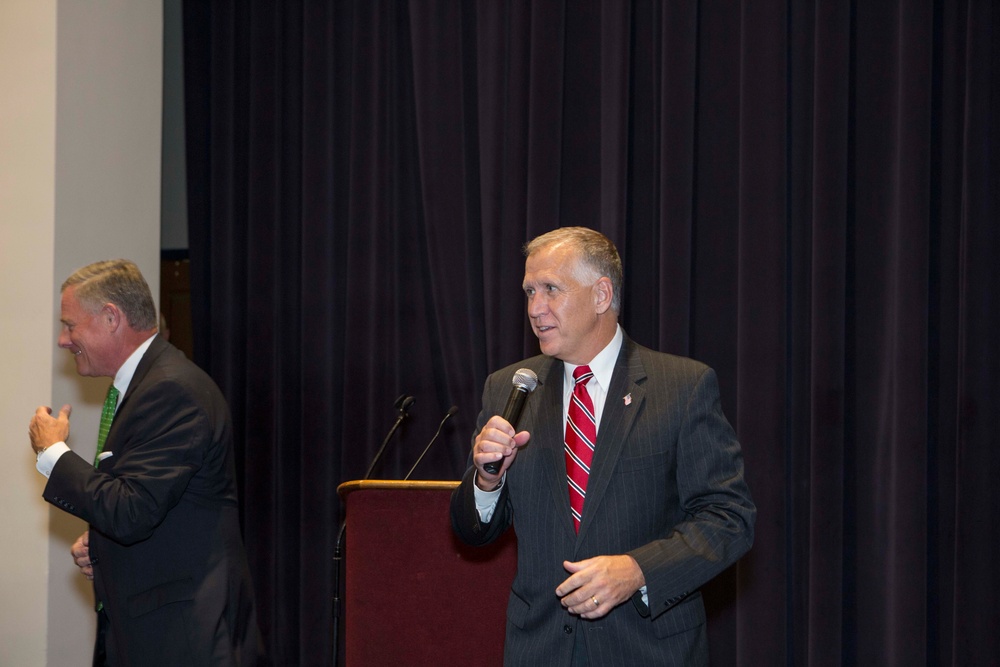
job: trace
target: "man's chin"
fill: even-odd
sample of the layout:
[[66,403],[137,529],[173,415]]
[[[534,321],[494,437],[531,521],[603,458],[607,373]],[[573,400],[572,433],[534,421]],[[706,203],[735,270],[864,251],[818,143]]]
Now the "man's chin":
[[550,356],[557,357],[559,349],[557,345],[552,341],[544,341],[540,340],[540,349],[543,354]]

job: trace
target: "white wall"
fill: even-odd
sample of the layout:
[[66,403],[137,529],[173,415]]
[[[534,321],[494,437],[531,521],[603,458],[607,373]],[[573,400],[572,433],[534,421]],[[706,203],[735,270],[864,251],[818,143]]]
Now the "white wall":
[[6,536],[7,547],[0,552],[0,648],[0,665],[44,665],[48,560],[48,511],[39,498],[43,485],[32,469],[33,458],[27,439],[27,423],[37,404],[52,395],[51,313],[54,226],[55,84],[55,0],[8,0],[0,4],[0,144],[0,313],[0,349],[5,350],[0,398],[0,447],[6,465],[0,467],[0,512],[0,533]]
[[162,5],[146,0],[5,0],[0,3],[0,190],[0,349],[6,350],[0,402],[0,441],[6,464],[2,467],[0,531],[6,538],[0,566],[0,665],[47,665],[55,667],[89,666],[94,626],[91,589],[69,560],[68,547],[85,526],[41,501],[44,480],[35,472],[26,427],[36,405],[73,405],[70,445],[84,457],[93,456],[99,411],[107,380],[77,378],[67,353],[56,347],[59,284],[73,269],[99,259],[128,256],[139,264],[156,296],[159,285],[161,102],[162,78]]

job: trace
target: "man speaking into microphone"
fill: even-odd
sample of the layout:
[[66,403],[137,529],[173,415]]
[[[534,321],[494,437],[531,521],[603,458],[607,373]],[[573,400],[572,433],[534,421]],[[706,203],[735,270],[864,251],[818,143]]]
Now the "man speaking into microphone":
[[[508,602],[504,665],[702,665],[708,662],[705,613],[699,588],[740,558],[752,546],[755,511],[744,477],[740,445],[722,411],[715,372],[699,362],[649,350],[631,341],[618,324],[622,301],[623,269],[615,245],[598,231],[569,226],[539,236],[525,246],[526,263],[523,284],[531,326],[539,340],[542,354],[494,373],[487,379],[468,471],[451,499],[451,519],[456,534],[470,545],[488,544],[513,525],[518,539],[518,563]],[[514,374],[532,370],[538,380],[513,425],[504,416]]]

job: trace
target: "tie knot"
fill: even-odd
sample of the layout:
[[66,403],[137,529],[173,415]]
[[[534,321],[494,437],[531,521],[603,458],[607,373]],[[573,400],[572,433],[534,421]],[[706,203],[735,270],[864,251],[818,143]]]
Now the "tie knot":
[[588,365],[583,365],[577,367],[574,371],[573,375],[576,385],[585,384],[593,377],[593,373]]

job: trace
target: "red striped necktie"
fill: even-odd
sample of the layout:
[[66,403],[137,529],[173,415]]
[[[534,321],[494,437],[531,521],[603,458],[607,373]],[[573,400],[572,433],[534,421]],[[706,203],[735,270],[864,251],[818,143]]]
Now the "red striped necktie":
[[596,442],[596,423],[593,402],[586,387],[593,374],[588,365],[576,367],[574,374],[575,384],[569,406],[565,435],[565,454],[570,502],[575,531],[579,531],[590,468]]

